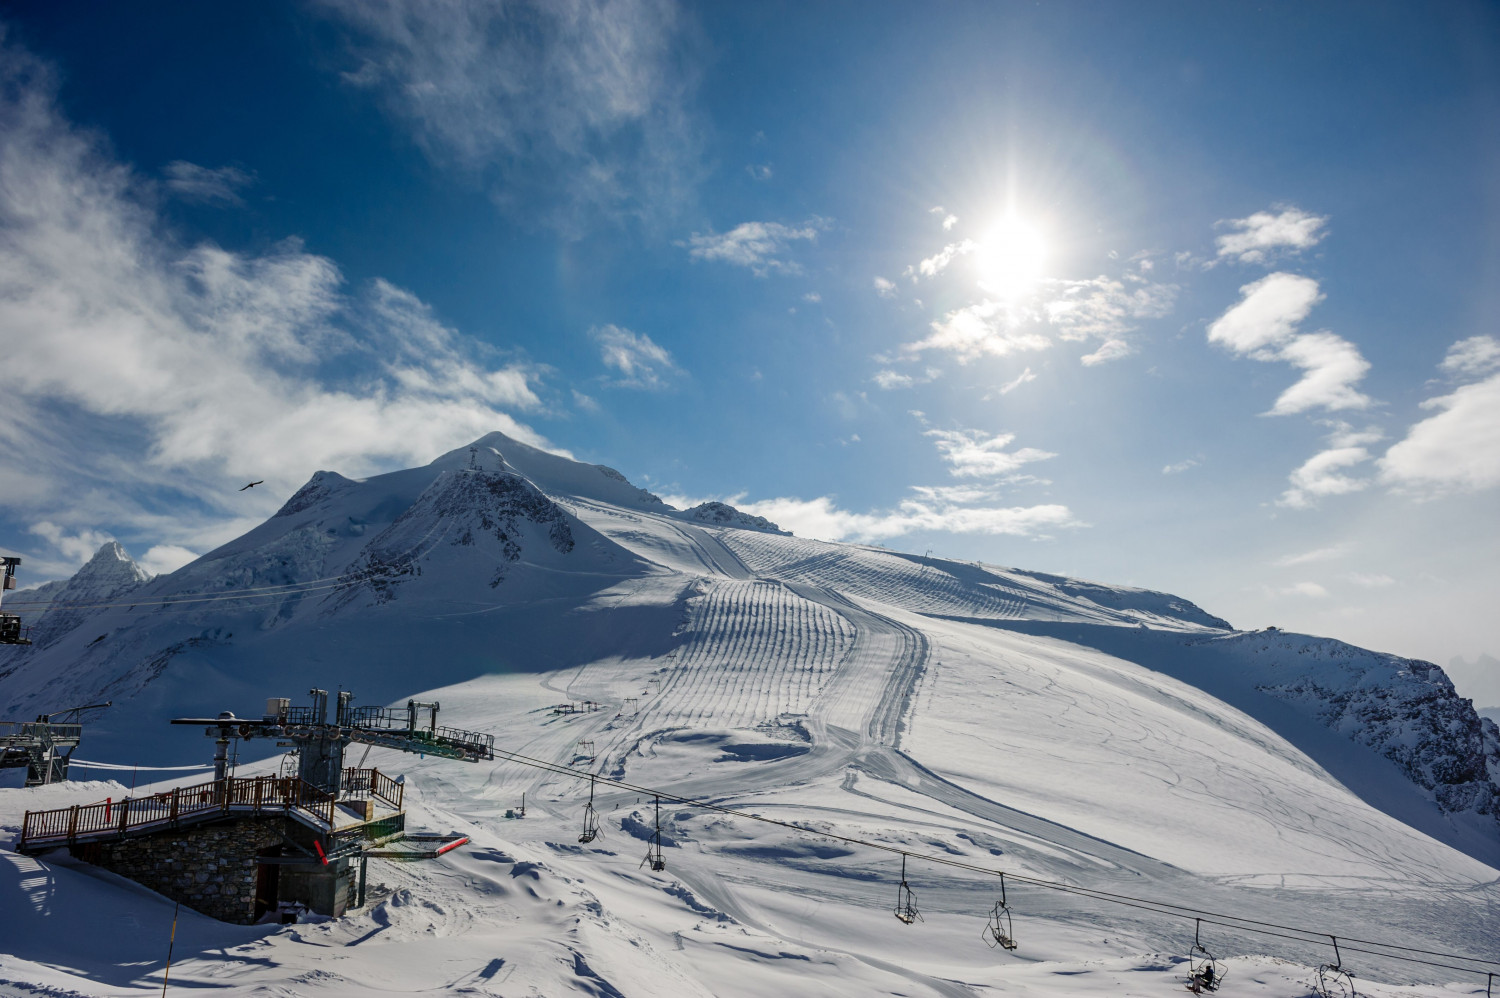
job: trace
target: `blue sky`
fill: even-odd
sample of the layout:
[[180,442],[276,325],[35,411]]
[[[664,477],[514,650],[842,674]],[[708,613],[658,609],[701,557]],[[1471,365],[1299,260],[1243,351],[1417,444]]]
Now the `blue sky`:
[[[672,500],[727,499],[803,533],[1166,589],[1246,627],[1274,624],[1440,661],[1500,653],[1500,516],[1500,15],[1484,4],[680,4],[663,1],[509,3],[325,2],[229,4],[0,5],[0,545],[24,556],[28,582],[67,573],[109,536],[160,572],[258,523],[316,469],[362,475],[424,462],[493,428],[614,467]],[[1456,666],[1462,691],[1500,704],[1500,676]]]

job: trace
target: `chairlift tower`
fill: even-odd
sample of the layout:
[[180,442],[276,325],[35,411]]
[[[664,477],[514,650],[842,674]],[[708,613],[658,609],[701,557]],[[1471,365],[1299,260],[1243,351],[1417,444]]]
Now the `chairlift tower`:
[[207,736],[215,738],[215,780],[228,776],[228,746],[231,739],[274,738],[293,742],[297,747],[299,778],[307,784],[339,797],[344,772],[343,757],[347,746],[353,743],[389,748],[405,752],[473,762],[494,759],[492,735],[437,725],[440,703],[409,700],[405,708],[352,707],[353,692],[338,691],[332,720],[329,716],[329,693],[325,690],[313,688],[311,707],[292,707],[289,698],[268,698],[265,715],[258,719],[242,719],[227,711],[214,718],[173,718],[172,724],[203,725]]

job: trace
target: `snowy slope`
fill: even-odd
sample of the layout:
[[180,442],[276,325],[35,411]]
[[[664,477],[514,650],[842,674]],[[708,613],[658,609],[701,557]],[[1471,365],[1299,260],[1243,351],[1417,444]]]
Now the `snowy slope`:
[[[341,922],[276,929],[231,927],[188,915],[172,980],[239,994],[366,994],[372,989],[477,994],[1146,994],[1176,988],[1193,923],[1012,884],[1021,951],[1000,959],[978,941],[995,880],[916,861],[910,874],[926,921],[907,928],[891,918],[900,857],[827,838],[836,834],[1040,878],[1408,945],[1500,959],[1500,837],[1495,824],[1496,734],[1434,667],[1299,635],[1242,632],[1173,595],[785,536],[768,525],[674,511],[601,466],[577,464],[492,434],[427,466],[356,482],[321,471],[267,523],[174,574],[131,589],[128,600],[212,600],[89,611],[72,630],[0,660],[0,699],[16,717],[71,698],[111,695],[120,705],[89,730],[79,757],[116,764],[202,762],[210,745],[164,719],[226,708],[253,714],[267,695],[300,696],[309,685],[352,687],[365,703],[438,698],[447,723],[493,731],[501,747],[552,762],[598,773],[803,824],[803,832],[676,806],[663,809],[668,870],[642,871],[651,800],[600,788],[605,838],[576,844],[584,783],[507,761],[477,766],[377,752],[370,762],[410,774],[415,819],[473,835],[474,845],[433,864],[372,864],[377,903]],[[163,903],[85,866],[0,852],[8,908],[21,914],[1,944],[0,978],[61,993],[134,994],[159,988]],[[1319,947],[1217,929],[1214,946],[1234,955],[1235,994],[1304,995],[1308,968],[1329,957]],[[0,835],[13,834],[23,810],[124,794],[116,784],[0,791]],[[1436,987],[1385,989],[1367,979],[1474,980],[1361,955],[1361,994],[1454,994]],[[60,920],[84,935],[111,919],[136,922],[98,952],[47,931]],[[558,716],[549,708],[564,699],[601,701],[606,711]],[[505,820],[525,791],[529,817]]]

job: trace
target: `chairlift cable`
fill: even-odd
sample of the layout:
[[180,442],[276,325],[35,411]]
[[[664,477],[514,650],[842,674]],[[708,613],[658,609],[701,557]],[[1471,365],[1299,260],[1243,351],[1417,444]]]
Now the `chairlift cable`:
[[[183,604],[192,604],[231,600],[274,600],[282,597],[343,587],[348,588],[382,576],[373,576],[363,572],[350,572],[343,575],[270,586],[252,587],[214,592],[187,593],[147,600],[95,603],[36,600],[27,601],[13,599],[5,604],[11,607],[40,608],[42,612],[63,609],[131,609],[154,606],[163,608]],[[392,560],[399,563],[424,543],[438,527],[440,520],[410,548]],[[421,553],[409,559],[408,564],[424,557],[441,542],[441,538]],[[447,535],[451,526],[445,527],[443,537]]]
[[[591,774],[590,778],[617,789],[655,797],[658,809],[662,800],[738,818],[753,820],[853,845],[919,859],[934,864],[990,876],[1000,876],[1029,885],[1171,917],[1192,917],[1208,924],[1306,944],[1334,938],[1330,933],[1121,894],[999,871],[938,854],[913,853],[899,847],[809,827],[715,803]],[[1406,954],[1416,954],[1500,968],[1500,961],[1345,936],[1339,938],[1347,951],[1465,973],[1483,974],[1488,972],[1467,966],[1422,959]],[[577,779],[585,776],[573,769],[496,747],[496,756],[513,762]]]

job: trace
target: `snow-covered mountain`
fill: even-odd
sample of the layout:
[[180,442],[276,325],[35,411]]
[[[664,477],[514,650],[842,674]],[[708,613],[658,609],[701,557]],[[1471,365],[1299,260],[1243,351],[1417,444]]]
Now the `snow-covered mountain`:
[[[309,685],[354,689],[363,703],[441,699],[445,721],[494,732],[501,747],[568,765],[593,755],[598,772],[921,852],[937,852],[1109,891],[1189,898],[1198,906],[1496,956],[1500,730],[1460,697],[1439,667],[1283,631],[1240,632],[1181,597],[1031,572],[802,539],[719,503],[679,512],[607,467],[581,464],[492,434],[421,467],[357,481],[320,471],[268,521],[171,575],[148,580],[111,545],[52,596],[32,647],[0,652],[0,702],[13,718],[106,698],[117,704],[87,731],[80,757],[115,764],[201,762],[210,746],[164,723],[172,715],[256,711],[266,696],[299,696]],[[891,857],[676,807],[664,815],[672,858],[665,876],[637,870],[648,818],[634,796],[608,794],[605,848],[568,845],[581,789],[569,780],[505,762],[488,768],[391,756],[380,765],[410,771],[422,814],[475,836],[451,886],[436,867],[383,873],[390,892],[371,910],[317,932],[322,944],[349,945],[389,926],[391,940],[446,939],[447,988],[474,993],[939,993],[1121,994],[1144,976],[1176,973],[1160,956],[1162,926],[1141,915],[1030,897],[1036,929],[1022,957],[1075,968],[1011,973],[958,939],[977,941],[975,882],[929,869],[924,937],[890,919]],[[292,941],[273,935],[271,969],[245,978],[270,988],[300,971]],[[358,976],[339,970],[307,993],[359,993]],[[607,704],[598,714],[554,715],[549,706],[571,698]],[[1251,973],[1269,995],[1288,977],[1263,960]],[[1242,954],[1269,952],[1265,940],[1228,935],[1223,944]],[[509,939],[509,984],[493,968],[495,938]],[[524,790],[539,820],[503,819]],[[26,961],[82,968],[52,950]],[[226,938],[208,923],[197,927],[209,950]],[[1316,964],[1318,953],[1291,945],[1282,956]]]

